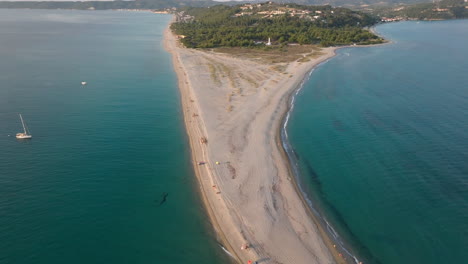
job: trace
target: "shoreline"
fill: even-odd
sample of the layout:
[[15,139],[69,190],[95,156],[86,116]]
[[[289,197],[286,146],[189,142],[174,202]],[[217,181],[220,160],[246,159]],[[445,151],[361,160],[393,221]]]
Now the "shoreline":
[[197,191],[200,195],[203,204],[202,205],[206,211],[210,222],[218,240],[217,242],[222,248],[222,250],[226,250],[228,255],[236,261],[234,262],[239,262],[240,259],[226,237],[217,220],[214,213],[214,210],[209,201],[202,181],[200,169],[195,165],[196,163],[195,156],[193,152],[196,143],[190,135],[187,123],[189,118],[184,110],[187,103],[190,99],[189,95],[184,90],[189,85],[184,76],[183,66],[179,61],[173,47],[170,46],[168,38],[173,37],[170,28],[170,24],[174,21],[173,18],[163,33],[163,45],[165,50],[168,51],[172,58],[173,67],[176,73],[181,104],[182,108],[184,124],[188,141],[190,145],[190,156],[193,170],[197,179],[199,189]]
[[[204,204],[214,228],[226,249],[235,257],[238,262],[244,263],[248,260],[256,261],[279,260],[283,255],[273,256],[275,251],[266,249],[271,246],[274,250],[283,248],[274,241],[265,240],[264,237],[253,236],[243,218],[247,218],[238,207],[233,206],[234,198],[242,200],[242,190],[229,197],[219,198],[224,195],[223,189],[231,189],[231,195],[234,188],[223,183],[225,171],[220,173],[217,161],[213,164],[211,143],[211,137],[208,137],[208,144],[198,143],[197,137],[205,135],[209,136],[216,125],[224,123],[219,121],[213,126],[206,127],[202,108],[212,109],[198,103],[199,96],[205,94],[192,85],[192,81],[199,82],[186,68],[182,60],[190,60],[194,54],[206,56],[208,61],[217,59],[222,55],[176,47],[175,37],[168,27],[164,33],[164,46],[172,56],[173,64],[177,75],[184,116],[184,121],[191,148],[191,156],[194,170],[200,185],[200,190]],[[352,263],[350,259],[344,259],[338,251],[329,235],[310,207],[297,181],[296,176],[291,167],[291,162],[282,142],[281,135],[287,116],[291,109],[291,101],[293,97],[301,88],[306,79],[310,75],[314,68],[336,55],[337,47],[325,49],[326,54],[303,65],[296,63],[289,63],[288,67],[299,71],[290,76],[291,81],[280,75],[288,88],[275,91],[273,94],[276,104],[268,113],[278,115],[270,116],[266,119],[272,131],[266,138],[275,146],[279,155],[271,160],[284,166],[282,177],[273,179],[269,177],[265,179],[273,182],[272,192],[276,192],[275,185],[288,190],[283,190],[284,194],[280,197],[282,205],[287,205],[288,200],[299,201],[301,205],[295,204],[287,209],[279,224],[275,223],[278,219],[270,216],[274,225],[281,225],[281,235],[293,236],[292,240],[306,249],[304,250],[291,247],[287,254],[292,255],[296,253],[298,258],[290,256],[297,263],[308,263],[315,258],[317,262]],[[237,250],[245,242],[252,246],[246,250]],[[266,90],[280,85],[269,84],[262,87]],[[231,169],[234,162],[229,161],[222,163]],[[276,151],[271,146],[266,145],[267,151]],[[204,160],[204,166],[196,165],[199,160]],[[273,232],[277,231],[270,226],[267,231]],[[261,202],[258,207],[254,212],[261,211]],[[292,213],[299,213],[297,221]],[[273,197],[273,208],[278,209],[275,205],[275,197]],[[263,228],[258,223],[255,228]],[[297,229],[301,229],[302,233],[298,233]],[[189,53],[182,56],[181,52]],[[206,79],[201,83],[206,84]],[[197,120],[193,121],[196,114]]]
[[[308,213],[313,220],[319,227],[322,237],[329,248],[333,248],[336,252],[338,247],[343,255],[347,255],[349,257],[345,259],[345,263],[356,264],[362,264],[362,261],[357,256],[353,254],[353,247],[337,233],[331,224],[327,220],[320,208],[315,207],[309,199],[308,195],[302,188],[300,184],[300,171],[297,163],[298,161],[295,157],[293,152],[294,150],[288,139],[287,130],[287,125],[289,121],[289,117],[295,105],[294,104],[295,98],[303,88],[303,86],[309,79],[312,75],[314,70],[337,55],[336,52],[341,49],[346,48],[364,48],[388,45],[395,43],[391,40],[387,40],[375,30],[376,25],[369,28],[369,31],[385,40],[383,43],[364,45],[354,45],[334,46],[334,55],[323,61],[318,63],[311,68],[308,74],[304,76],[302,83],[293,90],[288,97],[288,109],[283,115],[281,125],[279,128],[277,144],[281,146],[281,151],[288,163],[290,174],[293,176],[292,181],[297,192],[308,209]],[[335,255],[337,259],[343,260],[342,255]]]
[[[293,90],[288,99],[288,111],[284,113],[281,125],[279,128],[278,137],[278,144],[281,145],[282,154],[288,162],[290,173],[293,176],[292,181],[297,192],[308,209],[308,213],[313,220],[318,226],[323,239],[329,248],[333,248],[338,251],[336,248],[338,246],[343,253],[347,255],[350,259],[343,259],[348,263],[361,263],[353,253],[351,253],[346,242],[342,241],[339,235],[329,223],[319,208],[315,207],[309,199],[308,195],[302,188],[300,184],[300,171],[298,165],[298,160],[294,158],[293,148],[288,139],[287,128],[291,112],[293,111],[295,98],[300,92],[302,90],[305,83],[311,76],[316,68],[336,56],[336,50],[343,48],[354,47],[352,46],[346,46],[335,49],[335,55],[313,67],[309,73],[304,79],[302,83],[294,90]],[[342,259],[341,255],[337,255],[336,258]]]
[[[334,256],[336,263],[360,263],[358,259],[346,248],[342,241],[339,240],[340,236],[336,233],[337,237],[333,237],[327,229],[329,228],[333,228],[316,208],[311,204],[307,195],[302,189],[300,185],[299,174],[299,168],[293,164],[292,153],[287,150],[286,146],[290,147],[290,151],[294,151],[288,139],[287,130],[287,125],[289,121],[289,117],[294,107],[294,102],[295,98],[302,89],[305,83],[310,77],[315,69],[324,63],[328,62],[331,59],[336,56],[336,52],[338,49],[351,47],[353,46],[345,46],[343,47],[338,47],[334,50],[334,54],[327,59],[314,65],[304,77],[301,83],[297,87],[293,89],[287,97],[288,106],[287,111],[282,114],[280,126],[279,125],[277,136],[277,143],[280,148],[281,154],[286,161],[287,161],[289,173],[292,176],[291,181],[304,206],[308,209],[307,212],[311,219],[318,227],[321,237],[332,252]],[[336,247],[337,244],[351,259],[343,258],[342,257]]]

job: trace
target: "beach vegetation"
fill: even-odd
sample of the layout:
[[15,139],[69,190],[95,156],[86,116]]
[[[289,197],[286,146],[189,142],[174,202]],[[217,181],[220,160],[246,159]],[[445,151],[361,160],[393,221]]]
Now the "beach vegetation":
[[311,58],[321,55],[322,46],[314,45],[297,45],[292,44],[288,45],[280,45],[276,47],[268,46],[256,47],[252,48],[248,47],[222,47],[210,49],[217,53],[221,53],[238,58],[243,58],[255,61],[266,64],[270,64],[287,63],[299,60],[305,57],[311,56]]

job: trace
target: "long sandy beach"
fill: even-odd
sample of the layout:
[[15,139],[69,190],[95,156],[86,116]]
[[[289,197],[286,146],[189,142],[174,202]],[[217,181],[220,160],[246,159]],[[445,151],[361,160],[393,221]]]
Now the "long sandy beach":
[[333,247],[331,241],[317,222],[299,193],[279,138],[280,129],[284,116],[288,109],[288,101],[292,93],[300,84],[314,66],[334,56],[335,48],[325,48],[314,56],[280,65],[270,64],[220,53],[183,48],[168,28],[165,33],[164,41],[165,48],[173,55],[173,64],[177,74],[184,115],[185,124],[189,138],[194,169],[200,183],[201,193],[212,222],[223,244],[238,262],[279,263],[303,264],[308,263],[335,263],[346,262]]

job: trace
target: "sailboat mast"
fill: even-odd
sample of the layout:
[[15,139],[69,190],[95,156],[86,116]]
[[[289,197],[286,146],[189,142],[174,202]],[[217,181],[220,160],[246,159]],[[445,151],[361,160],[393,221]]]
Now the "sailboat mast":
[[24,122],[21,114],[19,114],[22,124],[24,131],[25,134],[27,134]]

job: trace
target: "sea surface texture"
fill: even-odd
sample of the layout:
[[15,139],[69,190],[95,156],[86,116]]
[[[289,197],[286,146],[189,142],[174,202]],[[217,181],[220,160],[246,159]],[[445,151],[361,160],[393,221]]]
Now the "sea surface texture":
[[[226,258],[218,245],[202,208],[190,162],[188,144],[184,129],[176,79],[169,55],[161,48],[162,32],[172,17],[145,12],[20,10],[0,10],[0,264],[127,263],[226,263]],[[17,140],[14,135],[22,130],[18,113],[22,114],[33,136],[32,140]]]
[[300,181],[316,207],[326,214],[327,219],[354,250],[359,259],[365,263],[401,264],[420,263],[428,264],[451,263],[468,263],[468,45],[468,20],[437,22],[405,22],[378,26],[377,31],[393,43],[387,45],[364,48],[347,48],[339,50],[337,56],[316,69],[297,97],[288,128],[289,139],[299,162],[300,172]]

